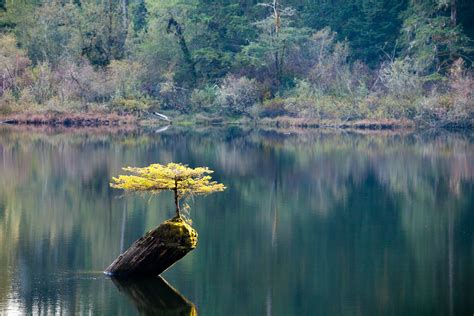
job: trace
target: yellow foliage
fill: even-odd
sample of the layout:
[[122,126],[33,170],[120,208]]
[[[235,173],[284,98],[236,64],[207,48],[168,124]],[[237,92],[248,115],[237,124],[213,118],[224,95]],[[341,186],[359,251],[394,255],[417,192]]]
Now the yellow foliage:
[[178,199],[192,195],[200,195],[223,191],[225,186],[212,180],[210,174],[214,172],[206,167],[191,168],[180,163],[170,163],[166,165],[154,164],[143,168],[129,167],[122,169],[129,172],[133,175],[121,175],[112,179],[111,187],[128,191],[149,192],[156,194],[166,190],[175,191]]

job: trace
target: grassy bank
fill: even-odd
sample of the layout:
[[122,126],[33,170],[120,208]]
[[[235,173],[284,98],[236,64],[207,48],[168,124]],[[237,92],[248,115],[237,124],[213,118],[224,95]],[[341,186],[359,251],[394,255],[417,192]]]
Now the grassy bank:
[[96,112],[33,112],[22,112],[20,113],[12,113],[4,115],[0,115],[0,122],[5,124],[24,125],[54,125],[86,127],[110,126],[129,125],[134,125],[138,123],[138,117],[129,114],[121,115],[116,113]]
[[[336,128],[340,129],[381,130],[410,129],[416,128],[420,129],[432,127],[427,125],[421,125],[414,120],[403,118],[399,119],[387,118],[369,118],[350,120],[344,120],[336,118],[328,119],[303,118],[284,115],[273,117],[254,118],[241,115],[225,115],[219,116],[214,114],[200,113],[183,114],[175,111],[163,111],[172,121],[168,122],[159,119],[156,115],[149,113],[122,113],[102,111],[76,112],[65,112],[47,111],[41,112],[19,112],[0,115],[0,123],[14,125],[60,126],[71,127],[98,127],[113,128],[119,126],[128,126],[132,128],[143,126],[152,126],[172,124],[182,126],[211,126],[234,125],[283,128]],[[448,125],[443,128],[463,128],[472,129],[472,124],[459,126],[455,125]]]

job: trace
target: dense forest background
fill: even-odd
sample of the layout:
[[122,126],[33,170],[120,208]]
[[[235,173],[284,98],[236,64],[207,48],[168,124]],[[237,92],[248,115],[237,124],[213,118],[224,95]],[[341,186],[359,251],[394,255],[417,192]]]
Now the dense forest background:
[[359,120],[409,120],[425,126],[472,126],[474,111],[472,64],[474,56],[474,2],[470,0],[351,0],[261,1],[155,0],[0,0],[0,114],[43,112],[107,112],[130,113],[141,116],[158,110],[205,120],[217,117],[258,121],[281,119],[305,119],[343,122]]

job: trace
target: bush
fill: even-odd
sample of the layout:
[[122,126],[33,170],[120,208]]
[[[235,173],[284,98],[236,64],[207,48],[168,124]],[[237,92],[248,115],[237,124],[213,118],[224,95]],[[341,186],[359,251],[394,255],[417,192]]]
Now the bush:
[[472,120],[474,116],[474,80],[472,73],[468,73],[465,69],[465,63],[460,57],[453,65],[450,70],[449,77],[451,81],[450,88],[450,94],[452,102],[452,106],[448,114],[449,120],[460,123]]
[[107,82],[114,96],[120,98],[137,98],[142,95],[141,90],[141,83],[140,79],[142,72],[142,65],[137,62],[124,60],[120,61],[114,59],[107,68],[106,72]]
[[446,94],[439,94],[434,92],[428,97],[423,99],[420,103],[416,119],[421,123],[433,127],[464,127],[473,125],[474,111],[474,80],[471,74],[465,71],[464,66],[464,60],[458,59],[452,66],[449,72],[449,92]]
[[150,103],[145,99],[134,99],[118,98],[114,98],[111,104],[113,109],[118,111],[122,113],[139,112],[147,111],[150,107]]
[[16,94],[22,87],[22,85],[25,80],[25,74],[26,70],[31,63],[23,50],[17,48],[17,44],[15,38],[10,35],[0,35],[0,96],[4,94],[7,90],[12,89]]
[[231,75],[223,80],[222,84],[218,87],[216,101],[216,105],[225,110],[235,114],[249,114],[248,111],[259,99],[259,95],[256,81],[243,77],[238,78]]
[[79,100],[84,108],[90,102],[104,102],[110,100],[114,93],[115,92],[107,79],[105,71],[100,70],[96,70],[85,60],[77,64],[71,61],[64,61],[58,68],[57,75],[59,82],[57,88],[62,100],[68,101],[73,100]]
[[269,100],[265,100],[262,105],[263,109],[260,113],[260,117],[274,117],[281,116],[289,114],[290,113],[286,111],[285,106],[285,100],[279,97]]
[[191,105],[192,103],[193,110],[201,110],[208,111],[212,110],[215,105],[215,102],[217,98],[218,88],[217,86],[211,86],[207,85],[201,89],[194,89],[191,95],[190,99]]
[[421,78],[417,73],[414,62],[409,58],[402,59],[395,59],[382,65],[380,69],[379,76],[381,82],[386,90],[387,93],[399,99],[408,101],[412,100],[418,96],[422,95],[422,82]]
[[54,75],[50,67],[47,63],[44,62],[32,68],[30,72],[31,80],[28,89],[38,104],[44,104],[51,98],[56,94],[56,89],[58,85],[54,77]]

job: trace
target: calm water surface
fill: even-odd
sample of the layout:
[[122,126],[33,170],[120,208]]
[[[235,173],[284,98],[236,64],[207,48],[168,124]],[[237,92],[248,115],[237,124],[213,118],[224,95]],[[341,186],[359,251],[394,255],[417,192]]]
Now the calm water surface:
[[[198,130],[171,128],[163,132],[55,132],[0,127],[0,314],[69,314],[128,315],[140,314],[189,315],[195,311],[203,315],[474,315],[474,137],[466,134],[361,134],[345,132],[310,131],[288,133],[235,128]],[[109,178],[120,173],[121,166],[141,166],[172,161],[182,162],[194,166],[205,165],[216,171],[213,177],[229,186],[227,191],[191,201],[193,225],[200,233],[199,247],[163,275],[176,292],[160,279],[137,283],[121,283],[102,276],[102,271],[137,238],[173,214],[172,197],[166,194],[151,199],[126,196],[108,186]]]

